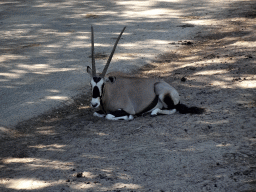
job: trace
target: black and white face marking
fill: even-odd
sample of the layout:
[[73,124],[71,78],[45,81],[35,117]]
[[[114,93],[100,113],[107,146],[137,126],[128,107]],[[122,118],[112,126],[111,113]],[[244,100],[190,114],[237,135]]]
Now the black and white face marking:
[[91,106],[94,108],[98,108],[100,105],[100,98],[102,94],[102,88],[104,83],[104,79],[100,77],[93,77],[91,81],[92,91],[93,93],[91,102]]

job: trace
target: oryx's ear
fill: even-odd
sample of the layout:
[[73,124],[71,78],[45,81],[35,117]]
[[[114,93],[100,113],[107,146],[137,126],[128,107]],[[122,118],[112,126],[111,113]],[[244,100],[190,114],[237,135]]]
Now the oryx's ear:
[[88,65],[87,68],[87,73],[91,75],[89,76],[92,76],[92,70]]
[[109,82],[114,83],[116,79],[116,77],[112,76],[110,76],[106,78],[106,82]]

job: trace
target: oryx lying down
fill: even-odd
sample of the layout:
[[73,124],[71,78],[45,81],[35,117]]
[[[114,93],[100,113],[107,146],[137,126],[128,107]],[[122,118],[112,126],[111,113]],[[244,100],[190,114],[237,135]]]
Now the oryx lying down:
[[95,111],[94,116],[103,117],[110,120],[132,120],[135,115],[141,115],[150,112],[153,117],[159,114],[172,114],[176,112],[176,110],[183,114],[187,113],[200,114],[204,112],[204,109],[195,107],[188,107],[180,103],[180,98],[177,90],[164,81],[151,78],[144,78],[132,77],[119,72],[113,72],[106,75],[107,70],[119,40],[125,28],[122,31],[117,39],[103,71],[99,76],[96,72],[94,54],[94,38],[93,27],[91,27],[92,55],[92,70],[88,65],[87,71],[91,76],[91,84],[93,95],[92,94],[91,107],[100,109],[96,113]]

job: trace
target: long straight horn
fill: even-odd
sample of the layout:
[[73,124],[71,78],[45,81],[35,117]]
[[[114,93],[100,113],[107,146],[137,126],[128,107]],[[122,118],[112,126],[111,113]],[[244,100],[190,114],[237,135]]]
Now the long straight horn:
[[106,74],[108,68],[114,53],[118,43],[126,27],[124,27],[117,39],[110,55],[105,66],[103,71],[100,76],[103,78]]
[[95,65],[94,50],[94,35],[93,26],[91,26],[91,51],[92,65],[92,75],[93,77],[96,76],[96,69]]

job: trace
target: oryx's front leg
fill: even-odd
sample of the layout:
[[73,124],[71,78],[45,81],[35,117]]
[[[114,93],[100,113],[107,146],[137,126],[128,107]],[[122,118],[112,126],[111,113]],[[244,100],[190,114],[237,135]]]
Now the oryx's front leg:
[[106,119],[111,120],[132,120],[134,119],[133,115],[128,114],[128,113],[121,109],[118,110],[113,112],[112,112],[106,115]]
[[101,110],[95,112],[94,111],[93,116],[97,117],[101,117],[101,118],[106,116],[104,112]]

